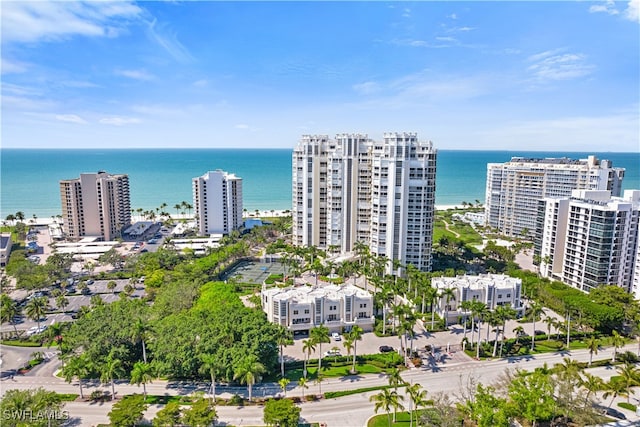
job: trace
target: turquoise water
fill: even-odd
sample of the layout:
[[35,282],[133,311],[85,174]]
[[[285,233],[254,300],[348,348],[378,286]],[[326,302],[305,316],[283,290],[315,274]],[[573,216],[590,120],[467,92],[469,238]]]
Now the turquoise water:
[[[244,207],[248,209],[291,209],[291,149],[150,149],[114,150],[34,150],[4,149],[0,151],[0,217],[22,210],[28,218],[35,214],[41,218],[61,214],[58,180],[76,178],[80,173],[102,171],[130,174],[131,208],[154,209],[167,202],[169,212],[175,212],[174,205],[183,201],[192,202],[191,179],[209,170],[222,169],[243,178]],[[627,168],[623,185],[625,189],[640,189],[640,153],[569,153],[497,151],[466,151],[438,150],[436,203],[440,205],[458,204],[463,201],[471,202],[484,201],[487,162],[507,162],[512,156],[585,158],[590,154],[595,154],[599,158],[612,160],[614,166]]]

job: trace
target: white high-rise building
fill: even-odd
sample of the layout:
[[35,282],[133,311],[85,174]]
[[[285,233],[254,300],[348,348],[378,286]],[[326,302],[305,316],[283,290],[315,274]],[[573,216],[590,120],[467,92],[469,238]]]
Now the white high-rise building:
[[608,190],[614,196],[619,196],[625,168],[613,168],[610,160],[599,160],[594,156],[590,156],[586,159],[576,160],[565,158],[549,158],[543,159],[514,157],[507,163],[488,163],[487,168],[486,195],[486,221],[489,226],[499,229],[501,233],[510,236],[533,235],[536,225],[537,203],[545,197],[569,197],[573,189]]
[[243,201],[242,194],[242,179],[221,170],[210,171],[199,177],[193,178],[193,203],[198,230],[200,235],[222,234],[226,235],[242,226]]
[[608,191],[573,190],[572,197],[562,198],[547,198],[540,202],[535,253],[539,259],[541,276],[561,281],[586,292],[600,285],[617,285],[634,294],[636,298],[640,298],[640,290],[634,273],[638,275],[638,246],[640,214],[640,190],[627,190],[622,197],[612,197]]
[[97,237],[107,241],[120,237],[121,230],[129,226],[131,222],[130,199],[128,175],[122,174],[114,175],[101,171],[97,173],[82,173],[79,178],[60,181],[60,187],[63,222],[63,230],[67,238],[75,240],[85,237]]
[[317,246],[324,249],[331,247],[338,248],[341,253],[352,253],[357,241],[368,245],[372,254],[414,265],[424,271],[430,270],[435,196],[436,153],[431,142],[419,142],[415,133],[385,133],[383,141],[375,141],[362,134],[338,134],[334,140],[325,135],[304,135],[293,153],[293,243],[298,246]]

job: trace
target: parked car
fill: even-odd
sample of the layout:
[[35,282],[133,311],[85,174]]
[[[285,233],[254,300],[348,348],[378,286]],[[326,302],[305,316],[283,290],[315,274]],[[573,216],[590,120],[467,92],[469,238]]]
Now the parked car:
[[336,357],[340,357],[341,355],[340,351],[338,350],[328,350],[328,351],[324,353],[324,357],[328,357],[331,356]]
[[622,420],[626,420],[626,418],[625,414],[618,410],[613,408],[601,408],[601,414],[605,416],[611,417]]
[[90,279],[86,281],[87,285],[91,285],[95,283],[93,279]]
[[379,351],[383,353],[390,352],[394,351],[393,347],[387,345],[383,345],[379,347]]
[[341,337],[339,333],[337,332],[333,332],[332,334],[332,338],[336,341],[341,341]]
[[38,326],[31,327],[26,333],[27,336],[30,336],[44,332],[47,328],[47,326],[46,325],[38,327]]

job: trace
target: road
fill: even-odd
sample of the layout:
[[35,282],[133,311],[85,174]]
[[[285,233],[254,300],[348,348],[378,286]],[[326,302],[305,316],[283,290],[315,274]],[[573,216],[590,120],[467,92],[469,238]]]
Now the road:
[[[526,357],[486,361],[467,361],[456,363],[443,363],[428,367],[410,369],[402,373],[403,379],[410,383],[420,383],[428,392],[430,396],[438,392],[448,393],[452,398],[458,395],[462,386],[471,378],[485,384],[493,383],[507,369],[533,370],[546,364],[550,367],[559,362],[565,357],[580,361],[589,361],[588,350],[576,350],[571,352],[551,353]],[[373,404],[369,402],[369,397],[378,392],[370,392],[345,397],[301,403],[302,416],[305,420],[325,422],[330,427],[364,426],[368,418],[373,415]],[[63,393],[78,393],[77,381],[69,384],[58,378],[49,376],[39,376],[33,375],[17,376],[12,379],[4,379],[1,384],[2,393],[9,389],[29,389],[41,387]],[[311,384],[305,394],[319,394],[323,392],[383,385],[387,384],[387,377],[383,375],[366,375],[327,379],[321,385]],[[111,403],[93,404],[82,402],[73,402],[66,405],[66,409],[76,425],[94,425],[109,420],[107,415],[111,408]],[[220,405],[217,409],[220,421],[237,426],[262,425],[262,406],[229,407]],[[147,386],[148,393],[156,395],[187,395],[196,390],[207,391],[209,384],[181,383],[162,381],[155,381]],[[259,384],[254,387],[254,396],[273,396],[282,393],[276,384]],[[227,398],[236,393],[246,396],[246,387],[217,386],[219,396]],[[128,383],[117,383],[116,388],[117,395],[123,395],[142,392],[142,388]],[[84,381],[83,390],[86,396],[94,390],[108,390],[110,385]],[[590,372],[606,380],[617,373],[613,368],[591,368]],[[597,354],[596,359],[612,358],[613,348],[604,348]],[[301,396],[302,388],[291,386],[287,391],[287,396]],[[150,420],[160,408],[155,406],[148,409],[145,417]],[[620,351],[637,351],[637,344],[630,344]],[[626,410],[627,417],[636,420],[640,419]]]

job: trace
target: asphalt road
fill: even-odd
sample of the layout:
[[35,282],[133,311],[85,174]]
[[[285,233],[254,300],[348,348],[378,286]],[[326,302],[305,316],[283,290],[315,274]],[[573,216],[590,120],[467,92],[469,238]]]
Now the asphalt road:
[[[493,383],[505,370],[518,368],[532,370],[545,364],[549,366],[561,362],[564,356],[580,361],[589,361],[588,350],[576,350],[571,352],[551,353],[526,357],[479,362],[474,360],[457,363],[444,363],[437,367],[414,368],[403,372],[402,377],[407,382],[421,384],[431,396],[439,391],[455,397],[470,378],[485,384]],[[324,422],[331,427],[364,426],[368,418],[374,414],[373,405],[368,398],[377,392],[371,392],[334,399],[325,399],[301,404],[303,418],[310,421]],[[69,384],[58,378],[47,376],[35,376],[27,375],[3,380],[1,384],[2,393],[9,389],[27,389],[40,387],[65,393],[78,393],[77,380]],[[321,385],[311,384],[305,394],[382,385],[387,384],[387,377],[383,375],[365,375],[324,380]],[[74,418],[75,425],[93,425],[105,421],[112,404],[93,404],[82,402],[74,402],[66,406],[70,417]],[[234,407],[218,406],[219,421],[238,426],[261,425],[263,408],[259,406]],[[155,381],[147,386],[148,393],[156,395],[187,395],[196,390],[206,391],[210,384],[176,383],[164,381]],[[281,393],[279,386],[272,384],[259,384],[254,387],[254,396],[273,396]],[[236,393],[246,396],[246,387],[231,387],[217,386],[218,395],[227,398]],[[120,382],[116,386],[117,394],[122,395],[143,392],[141,387]],[[110,385],[86,381],[83,387],[86,396],[94,390],[108,390]],[[590,372],[606,380],[617,373],[615,369],[593,368]],[[595,359],[606,359],[612,356],[613,348],[604,348],[598,354]],[[287,396],[302,395],[302,388],[291,385],[287,392]],[[151,419],[159,408],[153,407],[147,411],[146,418]],[[630,344],[620,351],[637,351],[637,344]],[[622,410],[630,420],[640,420],[630,412]],[[618,398],[620,402],[626,399]]]

